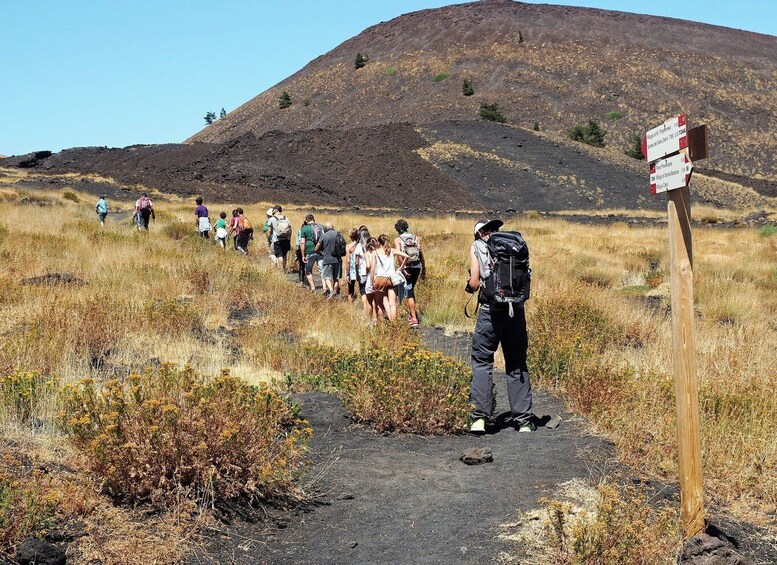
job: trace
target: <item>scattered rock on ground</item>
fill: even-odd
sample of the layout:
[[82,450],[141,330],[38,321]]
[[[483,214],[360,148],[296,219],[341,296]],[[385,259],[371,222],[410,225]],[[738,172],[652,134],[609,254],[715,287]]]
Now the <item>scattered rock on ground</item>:
[[17,550],[14,556],[14,560],[20,565],[65,565],[66,561],[66,555],[63,550],[43,540],[31,538],[23,542]]
[[79,286],[85,284],[85,281],[69,273],[48,273],[44,275],[27,278],[21,280],[21,285],[42,285],[53,286],[61,284]]
[[683,547],[679,560],[680,565],[745,565],[749,562],[734,550],[727,542],[719,538],[703,533],[689,539]]

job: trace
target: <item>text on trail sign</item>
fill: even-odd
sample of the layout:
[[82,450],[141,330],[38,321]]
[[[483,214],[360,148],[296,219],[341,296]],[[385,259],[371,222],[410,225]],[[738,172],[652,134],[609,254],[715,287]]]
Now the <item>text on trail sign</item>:
[[689,184],[691,173],[693,169],[693,165],[685,154],[679,154],[663,159],[661,159],[650,165],[650,190],[653,195],[681,188]]
[[642,146],[642,150],[647,162],[652,162],[665,156],[679,151],[687,147],[688,142],[687,137],[687,124],[686,115],[683,114],[666,121],[661,125],[648,131],[643,139]]

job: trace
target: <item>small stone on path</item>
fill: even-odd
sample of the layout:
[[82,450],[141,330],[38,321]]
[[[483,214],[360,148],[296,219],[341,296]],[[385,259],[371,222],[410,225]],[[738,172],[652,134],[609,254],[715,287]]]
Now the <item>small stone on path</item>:
[[550,429],[554,429],[559,426],[559,425],[562,421],[561,416],[557,416],[552,418],[545,424],[546,428]]
[[468,465],[476,465],[484,463],[493,462],[493,456],[490,448],[471,448],[464,451],[459,458],[462,462]]

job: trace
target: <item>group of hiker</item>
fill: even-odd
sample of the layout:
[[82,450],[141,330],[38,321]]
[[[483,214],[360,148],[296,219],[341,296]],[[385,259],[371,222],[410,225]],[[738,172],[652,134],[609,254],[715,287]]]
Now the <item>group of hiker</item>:
[[366,315],[373,321],[395,320],[397,316],[397,304],[406,299],[408,311],[407,322],[414,327],[419,325],[415,294],[415,286],[419,278],[425,278],[425,262],[419,238],[410,232],[407,220],[399,219],[395,224],[397,235],[392,241],[386,233],[374,238],[366,225],[348,229],[348,242],[330,221],[322,225],[317,222],[313,214],[308,214],[297,234],[295,248],[298,264],[299,281],[314,291],[313,269],[317,267],[322,279],[324,290],[330,300],[341,293],[340,280],[344,278],[348,283],[347,296],[351,303],[357,299],[357,289]]
[[[500,219],[479,221],[474,227],[474,240],[470,248],[470,268],[465,290],[470,294],[478,293],[477,304],[478,314],[472,341],[471,363],[473,373],[469,395],[473,408],[470,420],[470,433],[485,434],[494,416],[493,366],[495,353],[501,344],[504,357],[508,396],[513,424],[519,432],[531,432],[537,428],[532,410],[532,393],[527,364],[528,339],[524,305],[530,294],[530,276],[528,248],[519,232],[499,232],[503,224]],[[397,319],[397,304],[405,301],[408,312],[407,322],[414,328],[419,325],[415,289],[418,280],[426,278],[426,264],[419,237],[412,233],[406,220],[398,219],[394,226],[398,235],[392,239],[386,233],[374,238],[365,225],[348,229],[348,242],[330,221],[320,225],[312,214],[307,214],[293,241],[300,283],[316,291],[313,273],[316,268],[321,276],[324,293],[331,299],[341,294],[340,280],[347,280],[347,298],[352,303],[360,297],[365,314],[374,322]],[[233,209],[230,221],[224,211],[212,226],[208,210],[198,196],[195,209],[196,229],[203,238],[210,239],[210,232],[214,230],[214,239],[225,251],[231,236],[235,251],[246,254],[255,231],[241,208]],[[286,273],[292,245],[292,226],[280,204],[267,210],[262,230],[266,238],[267,252],[274,264]],[[136,202],[134,219],[138,229],[148,229],[149,221],[155,219],[153,203],[144,192]],[[109,209],[104,194],[94,208],[103,226]]]
[[[285,272],[289,269],[289,256],[293,246],[299,282],[315,292],[314,270],[320,275],[324,294],[331,299],[345,294],[351,303],[360,298],[365,313],[372,321],[395,320],[397,315],[397,303],[406,300],[408,311],[407,322],[413,327],[418,326],[418,312],[416,307],[415,286],[418,280],[425,277],[425,264],[419,238],[410,232],[408,222],[402,218],[396,222],[397,237],[392,240],[385,233],[373,238],[365,225],[348,230],[349,242],[330,222],[319,224],[313,214],[308,214],[292,239],[292,226],[281,205],[276,205],[267,210],[262,231],[266,240],[267,253],[273,263]],[[215,239],[225,250],[229,237],[234,234],[234,249],[247,255],[249,242],[253,239],[253,227],[240,207],[232,211],[232,220],[226,225],[226,215],[223,211],[215,226]],[[195,212],[197,229],[207,239],[211,228],[207,209],[202,203],[202,198],[197,198]],[[347,282],[347,294],[343,293],[341,287],[342,278]]]

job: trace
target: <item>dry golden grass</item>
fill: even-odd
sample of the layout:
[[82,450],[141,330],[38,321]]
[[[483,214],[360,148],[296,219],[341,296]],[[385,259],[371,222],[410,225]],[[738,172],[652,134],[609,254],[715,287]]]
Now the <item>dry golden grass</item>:
[[[777,380],[777,271],[777,236],[761,237],[755,229],[730,230],[703,228],[694,230],[697,357],[702,415],[702,447],[706,496],[737,514],[765,524],[777,503],[777,438],[773,432],[777,419],[777,404],[773,390]],[[671,367],[672,342],[670,321],[667,315],[669,300],[667,229],[656,227],[631,228],[619,222],[605,226],[588,226],[551,219],[527,219],[507,223],[506,228],[522,231],[531,248],[533,273],[532,298],[527,308],[531,351],[532,328],[541,324],[533,315],[541,302],[590,305],[623,336],[600,351],[599,364],[605,368],[629,368],[628,394],[605,414],[591,414],[595,429],[615,440],[623,460],[648,474],[670,482],[676,477],[675,413]],[[467,267],[466,250],[471,239],[469,222],[425,220],[411,223],[421,236],[429,262],[429,280],[418,288],[425,322],[470,330],[473,324],[462,316],[466,295],[461,291]]]
[[[93,210],[93,197],[80,194],[78,204],[57,193],[35,192],[36,204],[0,182],[0,257],[5,267],[0,275],[0,374],[38,370],[67,381],[86,376],[100,378],[139,369],[159,361],[190,365],[203,374],[217,374],[223,367],[251,382],[267,381],[326,363],[315,347],[360,348],[369,326],[359,309],[342,301],[330,302],[288,282],[268,261],[260,232],[247,259],[194,237],[192,203],[158,202],[157,222],[146,235],[135,231],[126,215],[100,228]],[[527,307],[530,336],[561,340],[573,338],[545,327],[536,312],[552,312],[555,304],[586,308],[605,324],[612,339],[597,341],[596,353],[583,363],[572,362],[560,376],[534,375],[541,385],[556,389],[593,420],[593,429],[615,441],[622,460],[647,475],[672,483],[676,475],[675,417],[671,370],[671,328],[665,312],[669,298],[666,228],[627,226],[624,222],[592,227],[532,214],[505,226],[523,232],[532,252],[533,297]],[[754,229],[695,229],[694,233],[698,356],[705,488],[709,499],[738,516],[767,524],[777,501],[777,441],[775,434],[777,363],[777,236],[761,235]],[[427,259],[428,279],[417,287],[423,324],[468,330],[474,325],[462,315],[472,222],[450,216],[410,218],[411,229],[420,235]],[[3,433],[8,437],[23,437],[49,460],[66,461],[73,456],[47,425],[33,431],[3,416]],[[332,221],[340,231],[366,223],[373,234],[393,234],[394,217],[361,210],[357,213],[316,213],[318,221]],[[19,284],[23,278],[65,271],[85,281],[82,285],[35,286]],[[78,543],[82,555],[91,555],[99,545],[104,514],[90,514],[95,531]],[[264,220],[267,203],[250,206],[245,211],[257,228]],[[35,416],[44,422],[53,420],[57,402],[43,402]],[[290,206],[286,211],[296,230],[308,209]],[[174,241],[164,234],[182,222],[192,233]],[[241,322],[230,318],[231,312],[248,310],[256,314]],[[235,206],[206,203],[214,216]],[[604,411],[598,386],[612,394]],[[112,202],[113,208],[131,209],[131,202]],[[132,543],[151,534],[145,529]]]

